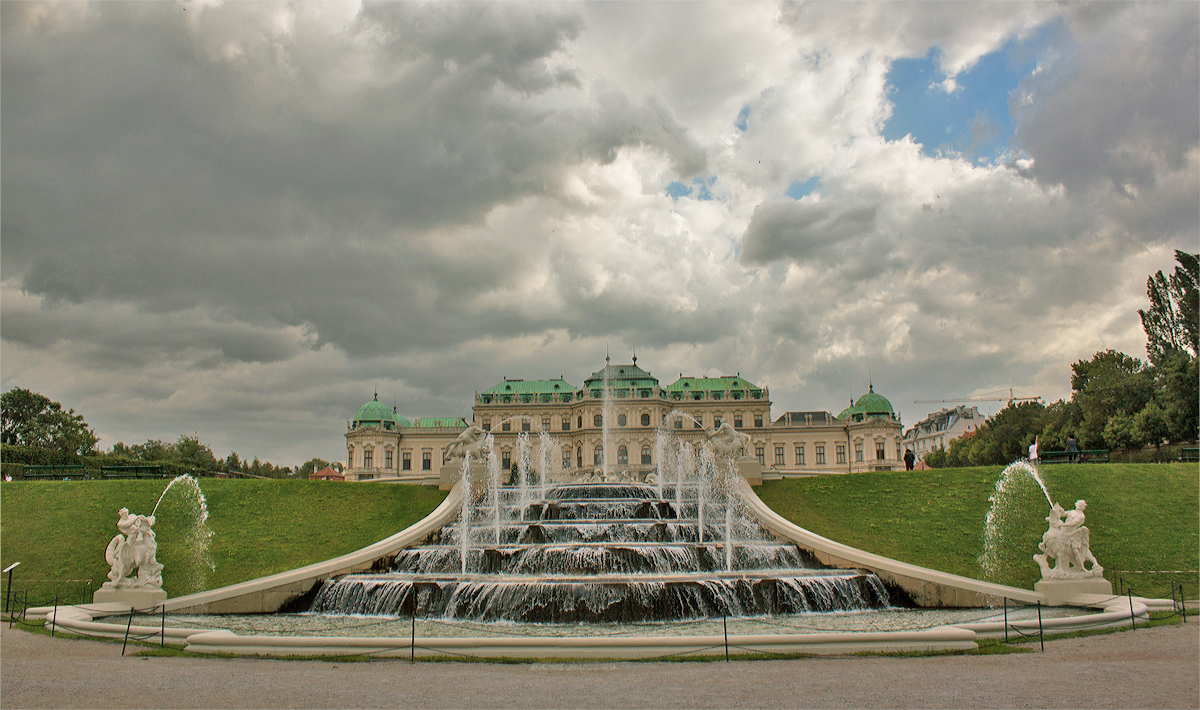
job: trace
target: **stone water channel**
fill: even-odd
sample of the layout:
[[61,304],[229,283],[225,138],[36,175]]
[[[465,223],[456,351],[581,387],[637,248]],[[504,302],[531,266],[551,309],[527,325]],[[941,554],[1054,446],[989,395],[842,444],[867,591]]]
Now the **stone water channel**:
[[638,483],[570,483],[545,486],[533,494],[517,487],[497,486],[465,508],[459,520],[440,529],[421,545],[399,552],[388,573],[349,575],[323,584],[311,606],[311,612],[329,615],[396,616],[482,622],[520,622],[544,624],[605,624],[772,616],[887,608],[889,592],[874,574],[857,570],[825,569],[798,547],[773,540],[741,507],[731,487],[701,475],[666,485]]

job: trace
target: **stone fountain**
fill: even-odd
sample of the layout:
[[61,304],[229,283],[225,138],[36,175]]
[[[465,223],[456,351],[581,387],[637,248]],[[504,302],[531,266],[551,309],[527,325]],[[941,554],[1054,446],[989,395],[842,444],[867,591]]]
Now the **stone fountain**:
[[733,481],[741,475],[739,460],[745,458],[745,437],[726,425],[697,448],[678,440],[661,447],[676,454],[662,458],[658,471],[639,481],[635,473],[602,470],[555,481],[528,487],[530,456],[519,456],[518,486],[499,485],[498,466],[482,432],[467,433],[463,446],[453,448],[447,466],[456,464],[466,494],[458,519],[430,535],[423,544],[399,551],[385,573],[349,575],[324,583],[310,607],[314,613],[408,615],[462,620],[555,623],[592,622],[599,623],[638,622],[878,608],[889,606],[889,593],[876,575],[856,569],[827,569],[795,545],[775,540],[745,511]]

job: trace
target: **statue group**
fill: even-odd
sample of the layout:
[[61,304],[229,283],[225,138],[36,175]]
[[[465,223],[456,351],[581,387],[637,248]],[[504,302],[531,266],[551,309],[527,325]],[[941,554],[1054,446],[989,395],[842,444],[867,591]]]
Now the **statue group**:
[[[1049,526],[1038,546],[1042,553],[1032,556],[1040,567],[1043,579],[1073,579],[1102,577],[1103,570],[1090,550],[1090,530],[1084,525],[1086,502],[1080,499],[1071,511],[1064,510],[1059,504],[1055,503],[1049,516],[1045,518]],[[1048,562],[1051,557],[1055,563],[1052,567]]]
[[[105,559],[111,566],[107,582],[102,585],[102,589],[160,589],[162,585],[161,571],[164,567],[155,560],[157,545],[153,528],[155,517],[132,514],[125,508],[120,508],[117,525],[120,532],[110,542],[105,553]],[[137,572],[137,577],[130,577],[135,568]]]

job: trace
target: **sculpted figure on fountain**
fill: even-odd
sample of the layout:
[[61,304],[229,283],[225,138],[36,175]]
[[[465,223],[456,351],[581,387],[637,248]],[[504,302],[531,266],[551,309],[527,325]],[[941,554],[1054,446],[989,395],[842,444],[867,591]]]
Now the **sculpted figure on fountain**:
[[[1043,579],[1069,579],[1102,577],[1103,570],[1090,550],[1090,530],[1084,525],[1086,505],[1085,500],[1079,500],[1072,511],[1066,511],[1056,502],[1046,520],[1050,525],[1038,546],[1043,554],[1034,555],[1033,559],[1040,567]],[[1049,564],[1049,557],[1055,560],[1053,568]],[[1091,562],[1091,567],[1087,568],[1085,564]]]
[[715,454],[719,457],[743,458],[747,456],[748,446],[750,442],[750,436],[736,431],[729,423],[725,422],[708,434],[708,440],[712,447]]
[[[159,589],[162,585],[161,571],[164,567],[155,560],[157,546],[153,527],[156,517],[130,514],[127,508],[121,508],[117,525],[122,534],[117,534],[110,542],[105,553],[105,559],[111,566],[107,582],[102,585],[102,589],[140,588]],[[129,577],[135,568],[139,571],[136,578]]]
[[487,433],[477,425],[471,425],[456,437],[446,448],[446,464],[456,463],[461,465],[461,461],[469,455],[477,459],[487,452]]

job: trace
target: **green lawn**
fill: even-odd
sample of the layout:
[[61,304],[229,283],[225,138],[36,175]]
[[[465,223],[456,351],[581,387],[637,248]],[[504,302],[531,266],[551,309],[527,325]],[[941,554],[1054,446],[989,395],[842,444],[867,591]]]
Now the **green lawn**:
[[[335,482],[211,479],[199,481],[209,509],[210,553],[216,568],[208,572],[203,586],[210,589],[314,563],[364,547],[406,528],[432,511],[447,495],[429,487],[402,485],[353,485]],[[77,482],[17,481],[0,484],[0,568],[19,561],[13,580],[14,589],[31,588],[31,598],[61,593],[76,602],[87,587],[80,583],[53,584],[34,580],[92,579],[92,591],[106,580],[109,566],[104,560],[104,548],[116,533],[117,510],[127,506],[132,512],[149,515],[168,481],[81,481]],[[192,517],[179,485],[162,500],[155,527],[159,548],[157,558],[164,566],[164,587],[172,597],[190,592],[198,580],[180,572],[196,565],[186,543]]]
[[[770,482],[756,490],[766,503],[791,521],[831,539],[896,559],[970,577],[984,578],[977,559],[982,550],[984,522],[1000,467],[831,476]],[[211,554],[217,568],[208,572],[204,587],[213,588],[306,565],[358,549],[399,531],[427,515],[446,495],[428,487],[321,482],[201,479],[210,512]],[[92,591],[106,580],[105,546],[115,533],[119,507],[148,515],[167,482],[163,481],[25,482],[0,483],[0,568],[19,561],[13,587],[36,589],[39,603],[61,593],[75,603],[87,592],[83,583],[54,584],[35,580],[90,579]],[[1108,570],[1194,570],[1200,568],[1200,477],[1194,464],[1108,464],[1046,466],[1042,471],[1053,498],[1069,509],[1077,498],[1087,498],[1093,552]],[[165,565],[164,586],[173,597],[190,592],[197,581],[186,573],[193,560],[185,547],[191,516],[177,487],[164,498],[155,527],[159,543],[158,560]],[[997,581],[1031,589],[1039,574],[1031,558],[1045,526],[1046,504],[1037,488],[1029,484],[1018,492],[1025,497],[1010,525],[1016,532],[1008,539],[1014,568]],[[1170,587],[1165,577],[1123,575],[1138,593],[1165,597]],[[1186,580],[1189,598],[1197,596],[1196,575],[1174,578]]]
[[[974,578],[985,578],[977,559],[983,549],[985,521],[1001,466],[905,472],[888,472],[782,480],[765,483],[757,492],[768,505],[794,523],[836,541],[899,560]],[[1053,499],[1069,510],[1079,498],[1088,500],[1087,524],[1091,532],[1091,549],[1112,580],[1112,570],[1200,570],[1200,485],[1196,464],[1098,464],[1045,466],[1040,469]],[[1030,589],[1040,576],[1032,557],[1046,527],[1047,503],[1035,483],[1021,486],[1005,545],[1014,565],[993,581]],[[1137,593],[1170,594],[1170,577],[1121,574]],[[1197,575],[1180,575],[1174,581],[1185,581],[1189,598],[1197,596]]]

